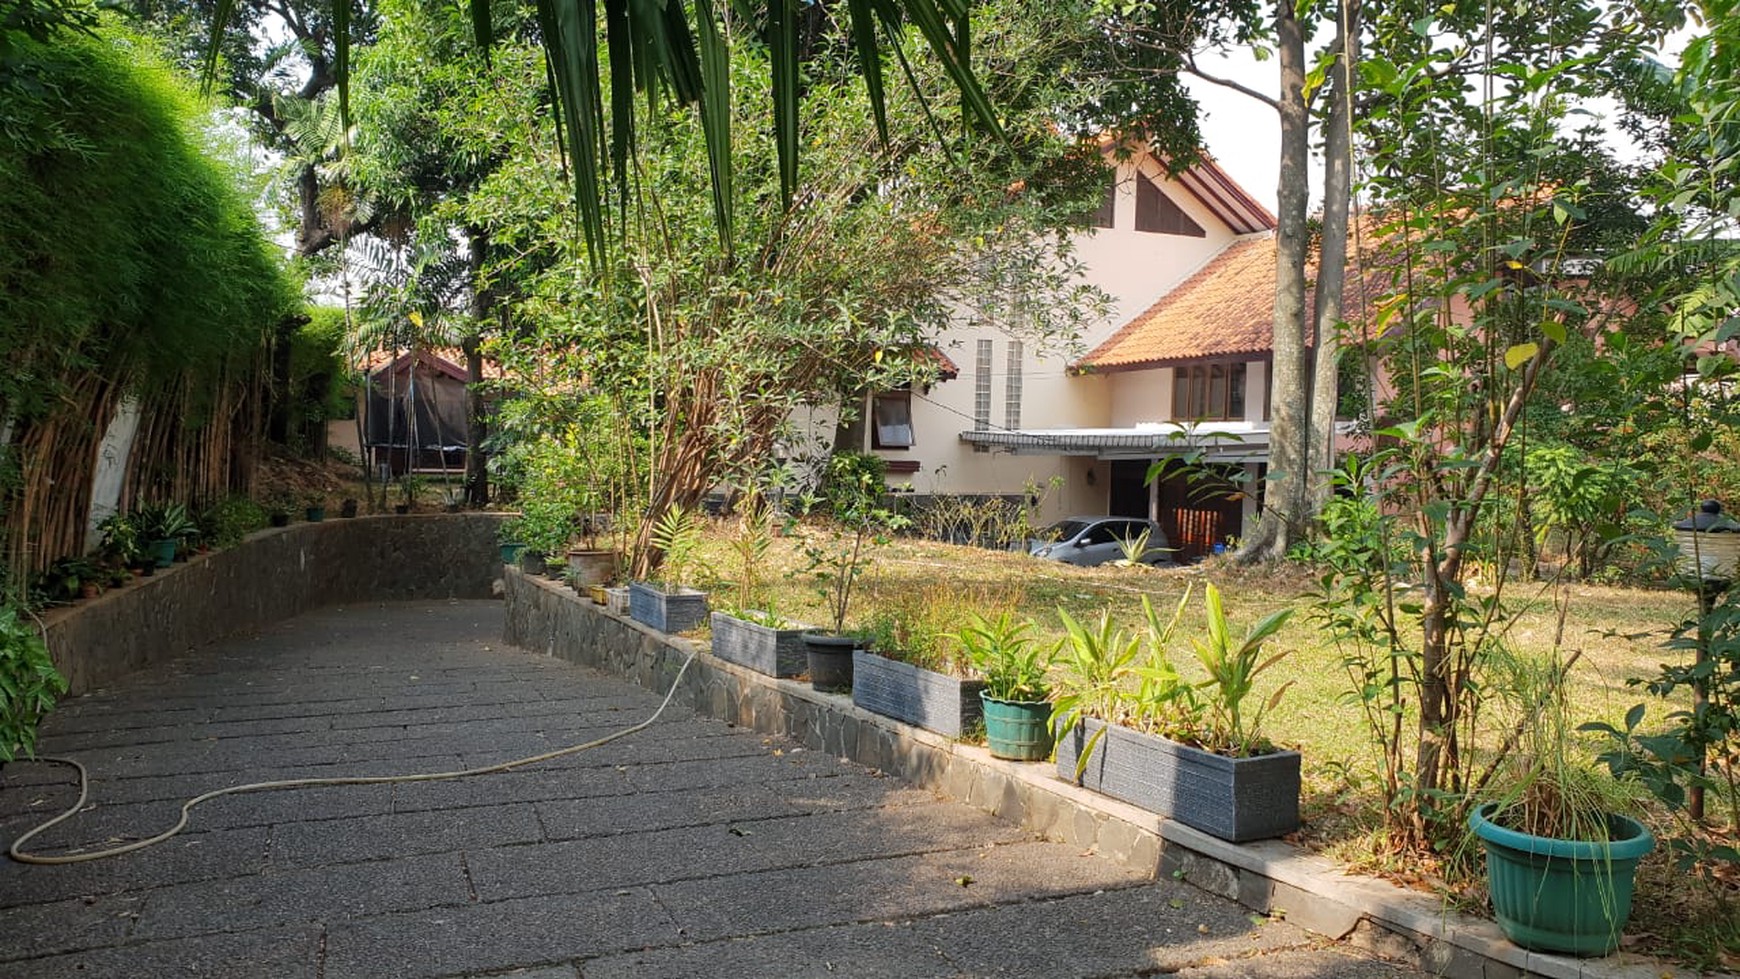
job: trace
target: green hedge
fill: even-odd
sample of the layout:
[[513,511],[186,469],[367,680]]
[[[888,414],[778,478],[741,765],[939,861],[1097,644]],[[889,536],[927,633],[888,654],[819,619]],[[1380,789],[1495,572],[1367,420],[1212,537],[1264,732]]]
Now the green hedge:
[[11,369],[0,373],[0,417],[23,422],[49,414],[67,386],[93,370],[142,395],[185,378],[218,377],[226,363],[257,350],[268,330],[299,302],[297,285],[285,274],[279,250],[266,240],[237,176],[207,152],[209,117],[186,83],[135,40],[107,33],[99,38],[63,35],[50,43],[24,42],[0,72],[0,345]]

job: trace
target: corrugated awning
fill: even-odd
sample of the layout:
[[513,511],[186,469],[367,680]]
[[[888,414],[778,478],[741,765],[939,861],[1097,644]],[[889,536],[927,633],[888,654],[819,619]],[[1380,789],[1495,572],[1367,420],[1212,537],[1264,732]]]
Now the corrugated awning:
[[1017,454],[1094,456],[1103,459],[1153,458],[1199,452],[1219,462],[1267,462],[1269,454],[1269,427],[1267,423],[1229,422],[1190,426],[1174,424],[1151,425],[1114,429],[1065,429],[1002,431],[964,431],[958,436],[962,442]]

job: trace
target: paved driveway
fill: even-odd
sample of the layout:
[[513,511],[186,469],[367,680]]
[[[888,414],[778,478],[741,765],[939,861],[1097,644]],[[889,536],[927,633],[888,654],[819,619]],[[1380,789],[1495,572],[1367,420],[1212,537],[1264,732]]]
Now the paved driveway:
[[[109,860],[52,868],[0,862],[0,977],[197,977],[332,979],[509,975],[548,979],[625,977],[948,976],[1393,976],[1406,974],[1174,881],[1148,881],[1091,854],[1025,836],[1019,828],[850,764],[673,707],[658,725],[604,748],[517,771],[450,782],[293,790],[219,799],[195,811],[192,830],[157,847]],[[658,699],[633,685],[500,644],[502,606],[491,602],[439,602],[325,609],[256,636],[217,644],[125,685],[64,704],[45,725],[40,750],[85,761],[95,782],[87,812],[32,844],[55,851],[148,835],[174,822],[181,799],[221,785],[297,776],[450,770],[506,760],[589,739],[642,720]],[[71,803],[68,769],[20,762],[0,777],[0,842]]]

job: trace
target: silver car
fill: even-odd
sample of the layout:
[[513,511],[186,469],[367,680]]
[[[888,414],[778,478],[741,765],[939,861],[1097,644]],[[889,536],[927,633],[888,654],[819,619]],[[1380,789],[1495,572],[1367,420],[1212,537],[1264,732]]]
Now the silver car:
[[1144,532],[1148,534],[1144,550],[1138,559],[1140,563],[1152,565],[1173,563],[1167,536],[1155,522],[1143,518],[1100,516],[1078,516],[1061,520],[1042,532],[1040,537],[1030,541],[1029,554],[1034,557],[1081,566],[1093,566],[1125,559],[1127,550]]

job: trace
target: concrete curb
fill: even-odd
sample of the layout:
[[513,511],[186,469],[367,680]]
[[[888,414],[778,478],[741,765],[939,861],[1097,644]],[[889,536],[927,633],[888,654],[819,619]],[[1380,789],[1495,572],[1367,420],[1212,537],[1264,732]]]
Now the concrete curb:
[[665,635],[578,597],[565,587],[504,567],[507,642],[632,679],[662,694],[692,651],[696,656],[676,699],[709,716],[763,732],[788,735],[813,750],[826,751],[896,776],[1019,824],[1035,833],[1095,851],[1143,873],[1174,876],[1263,913],[1282,914],[1291,923],[1334,940],[1345,940],[1433,974],[1460,979],[1517,979],[1526,975],[1561,979],[1664,979],[1692,974],[1624,953],[1593,961],[1528,952],[1505,940],[1495,923],[1454,912],[1430,897],[1375,879],[1344,874],[1333,864],[1282,841],[1232,844],[1056,778],[1052,763],[999,761],[984,750],[852,706],[849,696],[815,692],[807,683],[770,677],[720,659],[691,641]]

